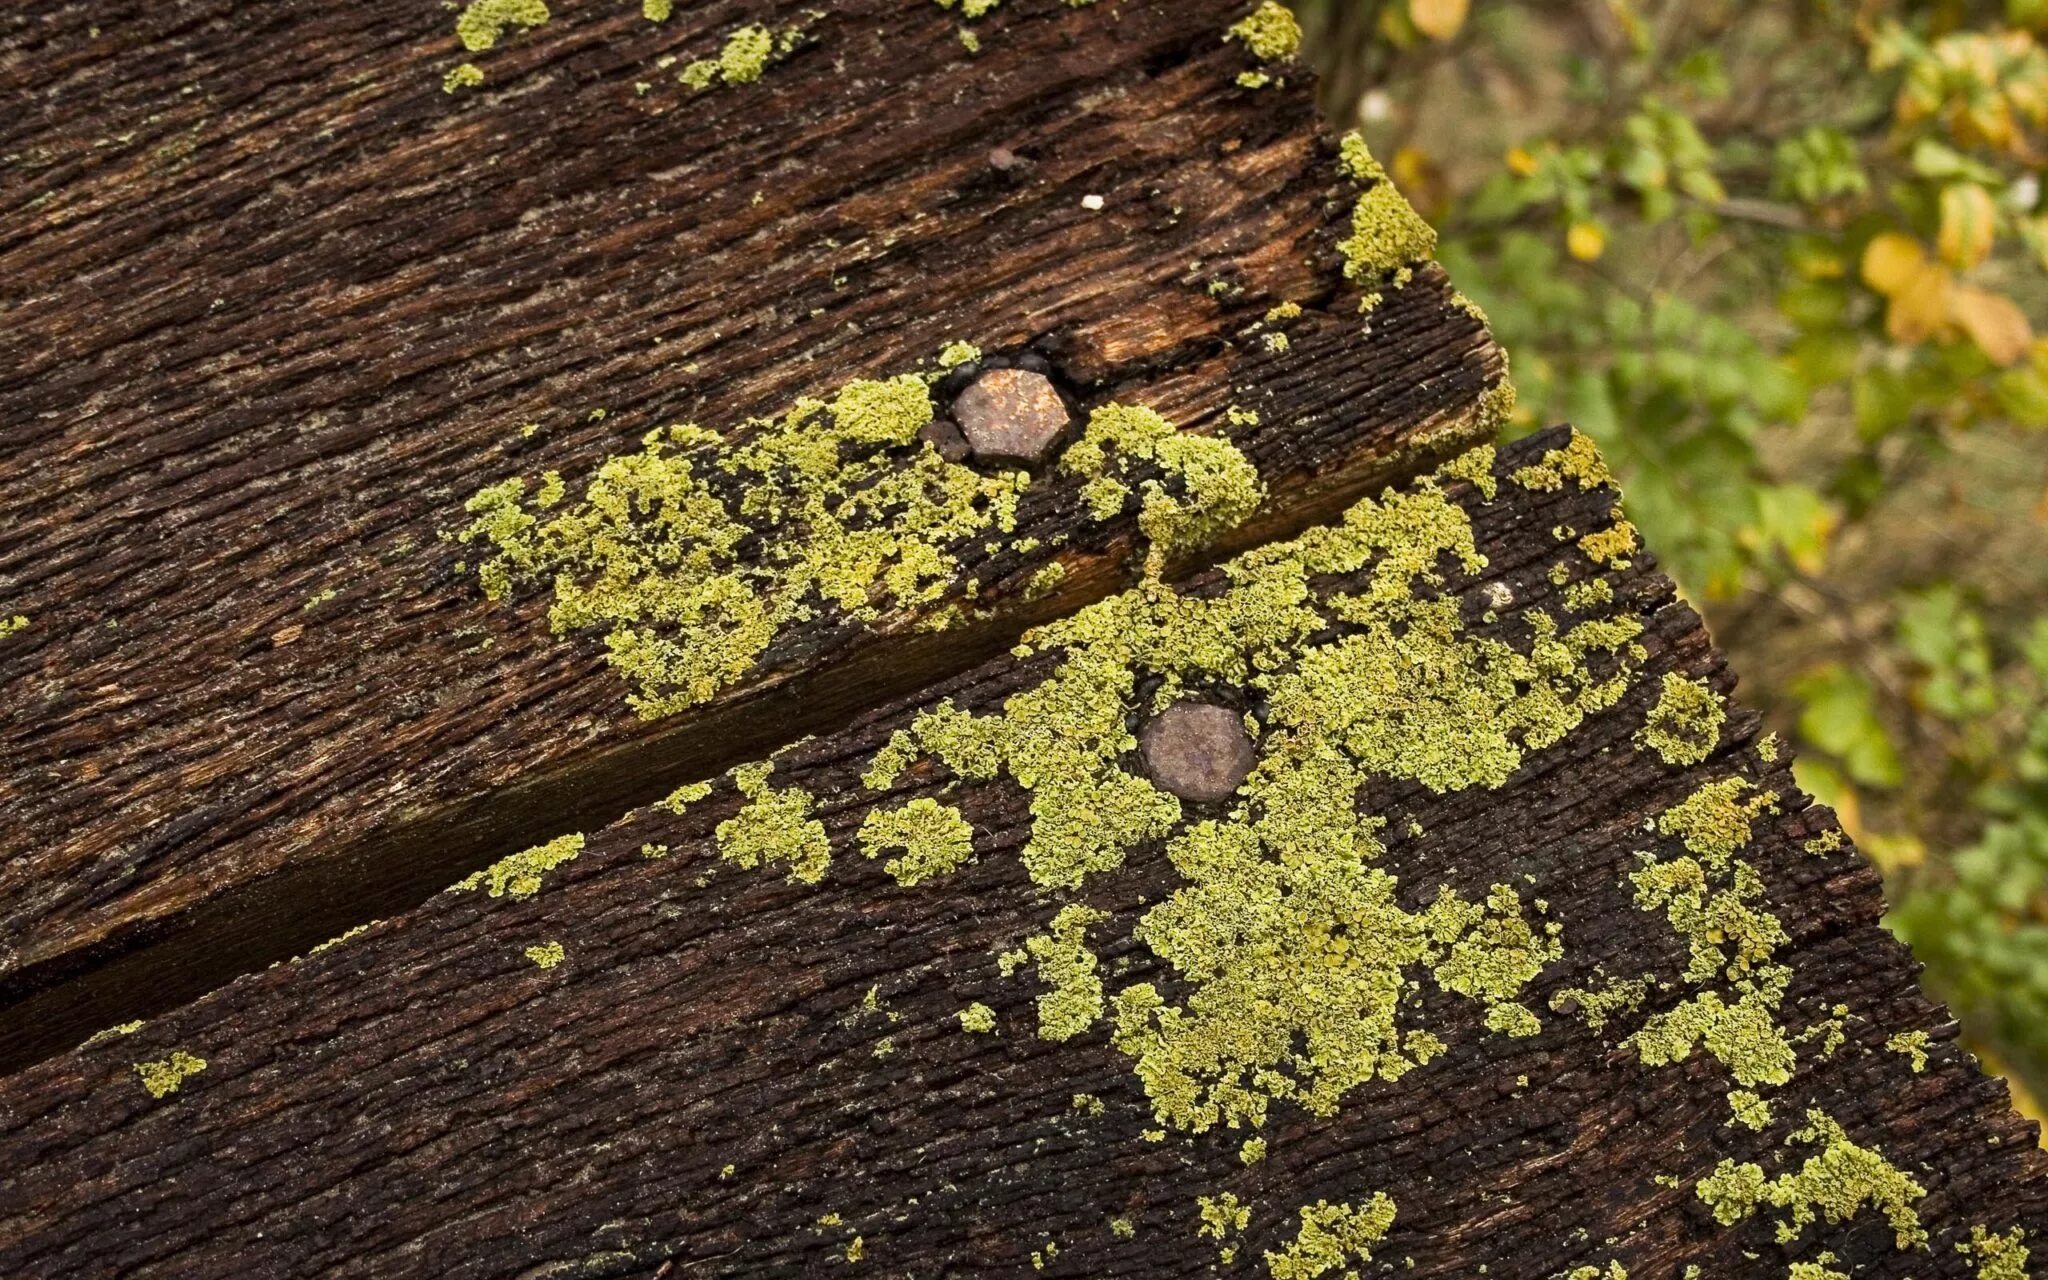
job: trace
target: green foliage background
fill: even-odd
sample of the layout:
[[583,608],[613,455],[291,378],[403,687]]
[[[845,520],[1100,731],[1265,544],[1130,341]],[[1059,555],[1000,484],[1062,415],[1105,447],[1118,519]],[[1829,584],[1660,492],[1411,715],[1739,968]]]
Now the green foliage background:
[[1887,876],[1891,926],[1926,963],[1928,985],[1957,1009],[1972,1047],[2015,1080],[2023,1108],[2048,1084],[2048,342],[2033,332],[2048,300],[2048,224],[2040,184],[2048,143],[2048,0],[1959,3],[1856,0],[1292,0],[1334,124],[1359,128],[1413,202],[1443,231],[1440,258],[1488,314],[1514,361],[1521,429],[1568,419],[1597,437],[1625,484],[1631,514],[1746,678],[1746,691],[1801,748],[1801,782],[1830,804]]

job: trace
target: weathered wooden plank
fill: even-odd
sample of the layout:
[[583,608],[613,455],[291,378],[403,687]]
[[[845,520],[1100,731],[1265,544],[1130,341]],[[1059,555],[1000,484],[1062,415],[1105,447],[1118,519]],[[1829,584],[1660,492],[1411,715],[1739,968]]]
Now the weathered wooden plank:
[[[2014,1276],[2048,1219],[2048,1165],[1997,1081],[1979,1075],[1878,920],[1877,876],[1792,782],[1787,754],[1726,697],[1733,677],[1619,517],[1590,448],[1556,431],[1353,510],[1344,524],[1191,580],[1114,599],[1036,634],[1029,647],[730,776],[483,875],[410,913],[0,1083],[0,1271],[40,1275],[882,1275],[1642,1277]],[[1135,739],[1163,702],[1193,698],[1251,712],[1259,767],[1232,801],[1178,807],[1150,785]]]
[[[1237,0],[1012,0],[973,24],[980,53],[963,48],[960,16],[923,0],[690,4],[651,24],[627,2],[575,5],[480,56],[482,89],[442,91],[462,53],[438,5],[131,1],[21,6],[0,17],[0,311],[0,614],[29,622],[1,642],[0,1067],[57,1049],[104,1022],[159,1009],[391,909],[532,838],[537,821],[591,822],[999,650],[1023,626],[1115,589],[1139,557],[1138,499],[1099,523],[1075,499],[1086,478],[1053,464],[1033,479],[1006,534],[977,530],[944,547],[940,597],[863,620],[828,607],[788,624],[709,700],[650,725],[635,718],[598,626],[551,637],[543,582],[494,607],[477,589],[482,547],[440,540],[487,484],[559,470],[574,496],[599,464],[673,421],[724,433],[855,380],[926,368],[946,342],[1048,355],[1081,409],[1139,403],[1242,452],[1275,500],[1187,555],[1247,547],[1486,431],[1501,356],[1434,267],[1385,275],[1418,247],[1402,239],[1347,280],[1345,239],[1392,189],[1346,173],[1299,83],[1237,84],[1259,62],[1222,31],[1247,8]],[[757,81],[689,89],[676,75],[756,24],[788,46]],[[949,631],[918,630],[971,596],[981,611]],[[1033,604],[1024,589],[1057,561],[1061,587]]]

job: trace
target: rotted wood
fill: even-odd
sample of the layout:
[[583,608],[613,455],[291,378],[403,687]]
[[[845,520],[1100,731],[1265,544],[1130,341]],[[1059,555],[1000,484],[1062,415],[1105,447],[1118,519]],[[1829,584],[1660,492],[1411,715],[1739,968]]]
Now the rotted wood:
[[[1422,982],[1401,997],[1401,1019],[1441,1037],[1442,1054],[1397,1076],[1357,1083],[1326,1116],[1277,1099],[1259,1129],[1173,1125],[1104,1020],[1057,1041],[1041,1034],[1049,965],[1031,947],[1063,897],[1102,914],[1085,929],[1110,995],[1142,982],[1183,1000],[1193,985],[1140,940],[1140,922],[1194,875],[1149,839],[1075,895],[1032,882],[1022,857],[1035,820],[1013,779],[962,777],[929,759],[877,778],[875,761],[928,711],[990,712],[1043,685],[1064,658],[1055,648],[994,661],[774,756],[771,784],[808,793],[830,845],[829,868],[731,865],[740,799],[730,781],[591,833],[575,859],[530,862],[0,1083],[0,1272],[44,1276],[1105,1276],[1898,1277],[2024,1275],[1983,1267],[2048,1229],[2048,1165],[2004,1092],[1955,1047],[1948,1017],[1919,993],[1909,955],[1881,929],[1878,877],[1792,782],[1788,758],[1738,705],[1702,732],[1670,719],[1671,684],[1726,696],[1734,681],[1693,615],[1642,552],[1590,566],[1586,546],[1619,544],[1612,489],[1513,478],[1566,443],[1555,431],[1502,451],[1491,501],[1465,479],[1441,482],[1470,523],[1484,567],[1443,555],[1432,566],[1468,632],[1522,650],[1553,621],[1600,620],[1636,637],[1625,693],[1489,789],[1373,777],[1356,803],[1384,820],[1374,864],[1398,879],[1406,911],[1447,890],[1477,901],[1504,882],[1559,929],[1560,951],[1520,995],[1538,1025],[1503,1033],[1475,1005]],[[1703,1046],[1681,1061],[1652,1062],[1630,1037],[1705,988],[1673,918],[1640,902],[1630,874],[1681,852],[1659,818],[1730,779],[1762,797],[1741,861],[1758,879],[1742,897],[1783,929],[1767,950],[1790,974],[1774,1016],[1798,1048],[1789,1079],[1757,1087],[1771,1114],[1753,1129],[1731,1115],[1731,1069]],[[858,847],[869,815],[922,802],[954,806],[972,827],[972,862],[907,885]],[[1721,1222],[1701,1192],[1723,1167],[1756,1166],[1759,1183],[1800,1178],[1821,1156],[1820,1194],[1875,1186],[1870,1159],[1902,1178],[1917,1242],[1861,1191],[1796,1221],[1797,1195]],[[1368,1247],[1302,1254],[1304,1208],[1365,1207],[1379,1194],[1392,1212]],[[1589,1014],[1613,981],[1641,975],[1642,1003]],[[1314,578],[1326,605],[1368,584],[1366,568]],[[1337,650],[1362,624],[1336,618],[1294,657]],[[1187,599],[1214,599],[1235,580],[1211,570],[1178,589]],[[1194,803],[1174,830],[1227,811]]]
[[[1483,434],[1500,353],[1433,266],[1405,282],[1345,279],[1339,249],[1355,197],[1296,72],[1255,91],[1236,82],[1256,62],[1221,33],[1250,7],[1235,0],[1012,0],[972,24],[928,0],[684,4],[658,24],[627,2],[560,5],[552,21],[466,56],[442,5],[127,1],[14,6],[0,22],[0,406],[0,616],[29,620],[0,646],[0,1069],[58,1050],[101,1025],[153,1013],[426,894],[562,822],[583,826],[1002,651],[1018,631],[1130,580],[1134,522],[1083,525],[1070,481],[1040,477],[1009,548],[963,572],[946,602],[866,628],[826,614],[781,636],[750,677],[701,707],[650,725],[635,720],[594,636],[550,637],[542,592],[493,608],[458,564],[475,550],[441,540],[482,485],[556,469],[574,481],[660,424],[690,420],[723,432],[849,381],[909,370],[951,341],[1047,357],[1080,410],[1117,399],[1152,406],[1185,430],[1229,437],[1259,469],[1271,500],[1207,554],[1280,535]],[[759,80],[691,90],[676,75],[750,25],[801,34]],[[979,623],[936,633],[917,625],[981,587]],[[1057,592],[1028,605],[1020,588],[1056,557],[1068,572]],[[443,91],[464,56],[482,66],[482,87]],[[1277,340],[1264,315],[1282,301],[1305,308]],[[1365,288],[1386,293],[1368,323],[1357,314]]]

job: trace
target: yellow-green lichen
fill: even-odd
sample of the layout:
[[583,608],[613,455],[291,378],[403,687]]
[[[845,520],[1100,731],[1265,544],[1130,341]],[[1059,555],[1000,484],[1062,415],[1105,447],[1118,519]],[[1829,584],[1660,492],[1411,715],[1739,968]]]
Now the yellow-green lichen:
[[493,48],[509,26],[531,28],[546,24],[551,19],[545,0],[470,0],[456,20],[456,34],[466,50],[478,52]]
[[1404,199],[1358,135],[1354,133],[1343,139],[1341,169],[1353,180],[1369,184],[1353,206],[1350,236],[1337,244],[1344,257],[1346,278],[1356,281],[1370,281],[1401,274],[1413,263],[1431,258],[1436,248],[1436,232]]
[[655,22],[664,22],[672,15],[674,0],[642,0],[642,13],[647,20]]
[[1634,526],[1626,520],[1619,520],[1607,529],[1579,537],[1578,546],[1595,563],[1626,570],[1630,562],[1626,557],[1638,550],[1640,544]]
[[[1755,820],[1778,805],[1775,792],[1755,792],[1748,780],[1734,777],[1703,784],[1683,801],[1660,814],[1652,826],[1661,835],[1678,838],[1686,852],[1662,860],[1646,852],[1629,878],[1639,910],[1663,912],[1673,930],[1688,941],[1691,959],[1683,976],[1697,991],[1668,1011],[1652,1014],[1627,1042],[1649,1066],[1686,1060],[1696,1046],[1703,1046],[1744,1089],[1788,1083],[1797,1062],[1794,1040],[1776,1020],[1791,973],[1773,957],[1789,940],[1778,918],[1759,905],[1765,892],[1758,872],[1735,856],[1750,841]],[[1733,1000],[1711,984],[1725,984]]]
[[1039,600],[1052,593],[1067,576],[1067,569],[1063,562],[1055,560],[1044,565],[1034,573],[1027,583],[1025,590],[1025,599],[1032,601]]
[[1256,1164],[1264,1159],[1267,1151],[1266,1139],[1259,1137],[1254,1137],[1244,1141],[1240,1146],[1239,1155],[1240,1161],[1246,1165]]
[[630,685],[629,703],[649,719],[704,703],[745,676],[779,633],[800,622],[834,614],[860,623],[938,602],[959,577],[959,548],[1014,527],[1016,501],[1029,479],[1023,471],[987,476],[944,460],[917,436],[934,412],[926,381],[915,374],[848,384],[828,401],[804,400],[780,417],[750,421],[732,443],[697,427],[675,426],[649,433],[640,452],[614,456],[599,466],[576,499],[550,502],[517,477],[486,487],[466,503],[472,521],[456,536],[494,550],[475,570],[487,597],[502,600],[523,584],[553,586],[550,625],[555,634],[601,632],[610,664]]
[[182,1050],[171,1052],[167,1058],[133,1064],[143,1086],[152,1097],[161,1098],[178,1091],[185,1080],[207,1069],[207,1061]]
[[858,832],[864,854],[871,859],[891,850],[902,850],[901,855],[886,862],[883,869],[904,886],[914,886],[927,879],[954,871],[972,858],[973,829],[957,809],[920,796],[899,809],[870,811]]
[[829,868],[832,849],[823,824],[811,817],[812,795],[798,788],[774,788],[767,784],[773,765],[762,763],[735,768],[732,777],[749,803],[731,818],[720,823],[713,832],[721,858],[747,869],[773,863],[787,863],[791,879],[804,883],[817,883]]
[[1593,1031],[1603,1030],[1609,1020],[1621,1014],[1635,1012],[1647,997],[1650,983],[1642,979],[1620,979],[1607,981],[1602,974],[1603,985],[1596,988],[1567,988],[1559,991],[1551,998],[1550,1007],[1555,1012],[1575,1011]]
[[16,614],[11,616],[0,619],[0,639],[6,639],[29,627],[31,620],[27,615]]
[[1610,1261],[1605,1268],[1590,1264],[1577,1267],[1561,1275],[1557,1280],[1628,1280],[1628,1273],[1619,1262]]
[[996,1029],[996,1017],[994,1011],[987,1005],[975,1002],[959,1012],[957,1017],[962,1029],[970,1033],[983,1034],[993,1034]]
[[452,886],[455,891],[486,889],[491,897],[529,898],[540,891],[546,873],[577,858],[585,847],[585,837],[579,833],[571,833],[504,858]]
[[307,958],[318,955],[340,946],[368,931],[372,924],[364,923],[350,928],[312,947],[306,954]]
[[1824,1056],[1832,1056],[1846,1041],[1846,1025],[1849,1015],[1847,1005],[1837,1004],[1832,1009],[1832,1017],[1819,1019],[1794,1038],[1796,1043],[1802,1044],[1818,1039],[1821,1043],[1820,1053]]
[[1928,1061],[1929,1034],[1924,1031],[1908,1031],[1895,1034],[1887,1039],[1885,1046],[1888,1050],[1905,1055],[1909,1058],[1912,1070],[1917,1074],[1924,1072]]
[[[1443,1041],[1397,1016],[1416,972],[1483,1006],[1492,1029],[1524,1035],[1539,1025],[1518,997],[1559,951],[1555,925],[1533,926],[1513,888],[1496,884],[1477,902],[1442,886],[1409,911],[1396,878],[1377,867],[1379,820],[1358,810],[1372,778],[1412,779],[1437,792],[1503,784],[1529,752],[1558,741],[1588,714],[1615,704],[1627,687],[1641,624],[1630,614],[1590,619],[1568,629],[1539,612],[1521,616],[1528,648],[1466,633],[1446,573],[1483,571],[1469,519],[1432,481],[1355,506],[1340,524],[1251,553],[1224,567],[1225,590],[1189,596],[1152,583],[1032,632],[1018,652],[1059,659],[1045,679],[978,717],[941,702],[879,751],[865,782],[884,789],[927,754],[966,780],[1009,777],[1028,794],[1033,826],[1021,857],[1039,886],[1070,893],[1143,842],[1161,839],[1183,885],[1141,917],[1135,936],[1176,973],[1177,1000],[1142,982],[1115,994],[1113,1044],[1130,1057],[1162,1124],[1181,1130],[1259,1123],[1274,1099],[1330,1114],[1346,1091],[1370,1079],[1393,1079],[1444,1051]],[[1180,802],[1127,771],[1133,719],[1196,687],[1242,685],[1264,696],[1259,760],[1231,812],[1182,828]],[[1077,1035],[1102,1009],[1102,989],[1073,916],[1031,948],[1061,1016],[1044,1018],[1049,1033]]]
[[565,949],[559,941],[550,940],[544,943],[528,947],[523,950],[524,956],[542,970],[550,970],[561,964],[565,958]]
[[1000,6],[1002,0],[935,0],[939,6],[948,10],[958,7],[964,17],[970,20],[979,19]]
[[484,83],[484,72],[473,63],[465,62],[453,68],[444,75],[442,86],[444,93],[453,93],[461,89],[478,87]]
[[1827,856],[1839,851],[1846,846],[1845,838],[1839,829],[1831,828],[1803,842],[1802,847],[1804,851],[1815,856]]
[[1494,473],[1496,450],[1491,444],[1483,444],[1470,449],[1443,465],[1442,474],[1466,481],[1474,486],[1485,500],[1491,501],[1497,496],[1498,480]]
[[1094,953],[1086,947],[1086,928],[1108,917],[1103,913],[1080,904],[1069,904],[1056,914],[1047,932],[1027,938],[1025,947],[1048,989],[1038,999],[1040,1036],[1055,1041],[1066,1040],[1088,1029],[1103,1012],[1103,987]]
[[1573,428],[1566,445],[1548,451],[1535,463],[1516,469],[1511,478],[1523,488],[1541,492],[1558,491],[1569,478],[1583,491],[1612,484],[1612,475],[1591,438]]
[[1976,1263],[1976,1280],[2031,1280],[2027,1264],[2031,1250],[2025,1245],[2026,1231],[2016,1227],[2007,1233],[1993,1234],[1980,1225],[1972,1225],[1968,1241],[1958,1242],[1956,1249]]
[[1840,1124],[1821,1111],[1807,1111],[1808,1125],[1791,1136],[1793,1141],[1821,1147],[1796,1170],[1769,1179],[1759,1166],[1725,1159],[1695,1187],[1699,1198],[1713,1208],[1715,1219],[1724,1225],[1736,1224],[1764,1204],[1786,1211],[1775,1232],[1780,1243],[1792,1243],[1819,1216],[1831,1224],[1851,1220],[1867,1207],[1880,1211],[1894,1231],[1896,1247],[1902,1250],[1926,1243],[1927,1236],[1914,1205],[1926,1194],[1922,1186],[1875,1150],[1851,1141]]
[[1291,11],[1274,0],[1263,0],[1258,8],[1228,29],[1224,38],[1242,43],[1260,61],[1270,62],[1291,58],[1298,52],[1302,39],[1302,29]]
[[1121,511],[1131,488],[1131,471],[1138,463],[1153,462],[1173,483],[1172,490],[1163,479],[1145,479],[1137,488],[1141,501],[1138,526],[1159,556],[1197,546],[1252,514],[1265,495],[1257,471],[1236,447],[1219,438],[1183,433],[1154,409],[1113,403],[1093,410],[1080,440],[1069,448],[1061,465],[1069,472],[1090,477],[1083,494],[1095,519],[1107,519]]
[[758,82],[770,65],[791,53],[803,40],[803,31],[795,27],[778,33],[758,24],[749,24],[728,32],[718,56],[690,61],[678,74],[678,80],[689,88],[701,90],[717,84],[739,85]]
[[144,1021],[138,1019],[101,1029],[89,1037],[77,1047],[81,1051],[91,1049],[136,1032],[145,1025]]
[[1227,1263],[1235,1259],[1237,1248],[1229,1239],[1249,1226],[1250,1208],[1242,1204],[1234,1193],[1226,1192],[1216,1197],[1200,1196],[1197,1201],[1199,1220],[1197,1235],[1217,1240],[1220,1259]]
[[1689,852],[1703,859],[1715,871],[1727,870],[1733,855],[1751,841],[1755,819],[1764,814],[1776,811],[1778,798],[1775,792],[1757,792],[1747,780],[1735,777],[1703,785],[1684,801],[1659,815],[1656,825],[1660,834],[1679,837]]
[[679,786],[656,805],[677,816],[681,816],[691,804],[697,803],[708,797],[712,790],[712,784],[706,780]]
[[1726,1096],[1732,1112],[1731,1124],[1738,1123],[1752,1130],[1761,1131],[1770,1123],[1772,1113],[1770,1103],[1749,1089],[1734,1089]]
[[981,349],[974,344],[962,341],[955,341],[944,344],[935,361],[941,370],[950,370],[960,365],[979,360],[983,354]]
[[1371,1260],[1371,1247],[1382,1241],[1397,1215],[1394,1201],[1384,1193],[1375,1193],[1363,1208],[1323,1201],[1299,1209],[1300,1224],[1296,1237],[1278,1252],[1267,1252],[1264,1257],[1272,1280],[1312,1280]]
[[1566,587],[1564,597],[1566,607],[1575,612],[1580,612],[1612,602],[1614,595],[1611,583],[1606,578],[1594,578],[1585,581],[1572,583]]

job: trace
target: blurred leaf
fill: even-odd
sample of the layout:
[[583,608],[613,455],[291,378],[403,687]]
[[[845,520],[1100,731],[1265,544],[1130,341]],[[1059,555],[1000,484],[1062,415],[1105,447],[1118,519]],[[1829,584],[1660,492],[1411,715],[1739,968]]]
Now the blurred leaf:
[[1863,677],[1840,663],[1829,663],[1810,670],[1792,683],[1791,692],[1803,703],[1799,724],[1803,738],[1839,761],[1849,778],[1866,786],[1890,789],[1903,781],[1903,764],[1877,711],[1872,691]]
[[1983,618],[1954,586],[1945,584],[1905,595],[1896,629],[1898,644],[1927,670],[1919,691],[1924,704],[1932,711],[1953,721],[1989,714],[1997,703],[1991,680],[1991,657]]
[[1898,288],[1891,293],[1886,313],[1886,331],[1895,341],[1909,345],[1927,341],[1941,334],[1952,319],[1953,278],[1947,269],[1923,258]]
[[2031,327],[2023,311],[2008,298],[1971,286],[1957,285],[1950,290],[1949,303],[1951,317],[1992,361],[2004,367],[2015,364],[2029,353],[2033,339]]
[[1985,188],[1974,183],[1963,182],[1946,185],[1940,193],[1940,220],[1936,247],[1943,259],[1959,270],[1967,270],[1980,264],[1988,257],[1995,242],[1997,214],[1992,197]]
[[1798,484],[1759,485],[1755,496],[1757,515],[1752,530],[1762,551],[1784,555],[1802,574],[1817,575],[1823,570],[1828,542],[1838,520],[1835,511],[1815,490]]
[[1909,833],[1882,833],[1866,831],[1857,840],[1857,844],[1887,876],[1904,869],[1920,866],[1927,861],[1927,847],[1924,841]]
[[1409,9],[1410,19],[1417,30],[1434,40],[1447,41],[1456,35],[1465,23],[1470,0],[1410,0]]
[[1793,762],[1794,781],[1819,802],[1833,809],[1842,828],[1851,838],[1860,842],[1867,834],[1862,825],[1860,801],[1847,779],[1829,763],[1810,756],[1800,756]]
[[1912,169],[1922,177],[1941,182],[1956,180],[1989,186],[1999,185],[2002,181],[1997,169],[1974,160],[1933,138],[1922,137],[1914,145],[1910,162]]
[[1607,240],[1606,233],[1596,222],[1576,222],[1567,229],[1566,243],[1568,252],[1579,261],[1594,261],[1604,253]]
[[1869,187],[1854,141],[1838,129],[1817,125],[1777,144],[1774,155],[1776,189],[1807,205],[1818,205],[1831,200],[1863,194]]
[[1910,237],[1896,232],[1885,232],[1873,237],[1866,246],[1861,261],[1861,275],[1865,282],[1881,294],[1894,295],[1906,288],[1920,272],[1925,264],[1925,254],[1919,243]]

